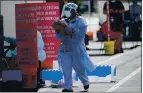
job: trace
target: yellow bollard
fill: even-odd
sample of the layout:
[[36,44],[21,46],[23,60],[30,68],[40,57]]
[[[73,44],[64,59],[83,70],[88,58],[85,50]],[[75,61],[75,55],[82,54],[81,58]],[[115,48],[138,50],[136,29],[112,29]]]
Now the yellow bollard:
[[104,44],[105,54],[109,54],[110,55],[114,54],[114,43],[116,42],[112,41],[105,41]]

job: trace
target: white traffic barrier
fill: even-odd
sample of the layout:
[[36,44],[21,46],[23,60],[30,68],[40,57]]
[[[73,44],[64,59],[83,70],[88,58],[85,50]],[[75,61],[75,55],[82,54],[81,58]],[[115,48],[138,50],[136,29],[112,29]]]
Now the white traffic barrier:
[[[111,64],[106,64],[108,65],[95,65],[96,67],[94,71],[92,72],[88,72],[87,70],[87,74],[89,81],[90,82],[113,82],[115,81],[116,73],[116,66]],[[58,69],[51,69],[47,70],[43,70],[42,73],[42,81],[44,81],[47,87],[48,86],[53,85],[58,86],[60,87],[64,85],[63,75],[61,71]],[[80,80],[78,78],[78,74],[77,76],[76,72],[73,71],[72,75],[73,77],[73,82]]]
[[[88,78],[90,83],[91,82],[114,82],[115,81],[116,73],[116,66],[114,65],[107,64],[109,65],[95,65],[96,67],[94,71],[92,72],[87,72]],[[75,80],[78,81],[79,79],[78,80],[78,76],[75,72],[76,76],[75,74]]]

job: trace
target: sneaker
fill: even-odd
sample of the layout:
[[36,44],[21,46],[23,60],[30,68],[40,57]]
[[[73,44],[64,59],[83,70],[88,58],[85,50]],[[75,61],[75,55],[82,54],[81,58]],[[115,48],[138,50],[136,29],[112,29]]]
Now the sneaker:
[[62,92],[73,92],[73,90],[63,89]]
[[84,85],[84,90],[88,90],[89,88],[89,84],[85,86]]

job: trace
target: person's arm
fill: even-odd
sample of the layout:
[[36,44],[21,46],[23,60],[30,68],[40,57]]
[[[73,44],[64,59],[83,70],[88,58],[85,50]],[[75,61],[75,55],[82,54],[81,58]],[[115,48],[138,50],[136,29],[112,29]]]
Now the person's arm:
[[114,13],[121,14],[125,12],[125,10],[123,9],[118,10],[114,10],[110,9],[110,13]]
[[77,25],[73,28],[72,28],[74,32],[73,35],[74,36],[72,37],[79,38],[82,37],[80,38],[84,37],[87,31],[87,26],[86,22],[82,19],[79,19]]
[[65,39],[65,36],[58,32],[56,32],[56,38],[62,41]]

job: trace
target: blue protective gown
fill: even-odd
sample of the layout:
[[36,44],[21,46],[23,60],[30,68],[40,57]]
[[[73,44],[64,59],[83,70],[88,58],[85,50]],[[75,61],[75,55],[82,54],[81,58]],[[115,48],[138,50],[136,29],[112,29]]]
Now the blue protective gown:
[[56,37],[61,40],[61,45],[59,49],[58,56],[58,61],[62,70],[64,76],[64,80],[65,84],[64,88],[68,89],[72,89],[72,66],[78,75],[79,77],[84,86],[89,84],[87,75],[86,74],[86,70],[89,71],[93,71],[95,68],[94,64],[93,64],[89,58],[88,53],[87,55],[86,48],[84,43],[84,39],[87,29],[87,25],[83,19],[83,18],[79,16],[72,20],[68,23],[68,28],[64,31],[74,31],[74,34],[71,36],[66,36],[59,34],[61,33],[56,33]]
[[[16,58],[17,52],[17,48],[13,49],[11,49],[6,53],[6,57]],[[16,45],[16,38],[9,37],[5,37],[4,41],[5,41],[13,45]]]
[[38,31],[37,32],[37,39],[38,53],[38,61],[39,59],[42,63],[46,58],[46,53],[44,49],[44,41],[43,41],[41,33]]

